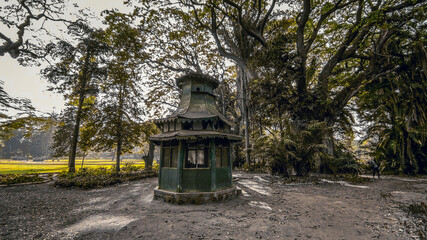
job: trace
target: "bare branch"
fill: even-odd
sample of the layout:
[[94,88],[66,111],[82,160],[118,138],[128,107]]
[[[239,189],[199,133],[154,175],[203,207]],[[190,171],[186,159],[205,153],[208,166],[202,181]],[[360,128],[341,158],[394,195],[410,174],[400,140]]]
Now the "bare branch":
[[242,11],[243,13],[242,7],[232,1],[228,0],[224,0],[224,2],[233,7],[238,11],[238,21],[239,23],[245,31],[246,32],[252,37],[259,42],[264,46],[268,45],[267,44],[263,36],[262,35],[264,27],[274,8],[276,1],[277,0],[274,0],[268,12],[264,18],[262,24],[260,25],[261,29],[257,29],[258,31],[254,32],[251,28],[251,26],[248,26],[248,23],[245,23],[242,16]]
[[221,54],[220,55],[233,60],[240,66],[245,66],[245,64],[243,60],[239,57],[226,51],[223,47],[220,41],[217,33],[217,29],[216,14],[214,9],[212,7],[211,12],[211,20],[212,28],[210,28],[210,30],[213,36],[219,52]]

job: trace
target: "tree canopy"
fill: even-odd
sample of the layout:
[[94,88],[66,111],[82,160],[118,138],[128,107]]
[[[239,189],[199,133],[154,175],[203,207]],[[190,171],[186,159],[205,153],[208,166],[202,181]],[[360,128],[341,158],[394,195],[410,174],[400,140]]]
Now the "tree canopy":
[[[371,143],[371,156],[388,171],[412,174],[426,172],[427,163],[426,148],[426,76],[427,66],[425,9],[427,4],[422,0],[330,0],[324,1],[250,0],[198,1],[188,0],[124,1],[135,10],[125,14],[115,9],[103,11],[105,28],[96,30],[86,25],[69,23],[69,30],[77,36],[76,41],[61,41],[47,45],[49,51],[38,52],[39,45],[21,40],[30,22],[42,20],[61,21],[62,1],[44,1],[21,1],[4,8],[0,18],[4,24],[21,29],[15,42],[5,35],[1,35],[0,55],[7,53],[14,57],[25,54],[33,59],[47,52],[56,59],[44,72],[55,90],[61,92],[75,109],[75,114],[68,114],[76,123],[72,142],[77,144],[79,136],[83,145],[100,150],[116,148],[117,157],[139,143],[144,131],[147,117],[163,117],[177,106],[180,92],[175,83],[175,79],[185,73],[195,72],[207,74],[219,79],[221,83],[215,94],[220,111],[234,121],[236,133],[244,136],[244,148],[237,149],[234,154],[237,158],[243,151],[246,164],[250,165],[256,162],[275,167],[274,172],[287,175],[291,168],[300,175],[319,170],[327,172],[358,171],[356,156],[352,153],[356,135]],[[17,102],[0,90],[0,103],[10,109]],[[356,123],[362,123],[365,134],[359,134]],[[347,167],[339,168],[344,162]]]

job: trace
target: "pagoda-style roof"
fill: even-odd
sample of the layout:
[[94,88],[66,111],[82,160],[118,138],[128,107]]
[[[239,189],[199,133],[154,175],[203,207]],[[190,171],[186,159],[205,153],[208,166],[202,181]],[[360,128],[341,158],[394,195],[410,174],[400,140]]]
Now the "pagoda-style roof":
[[165,118],[155,120],[155,122],[162,122],[170,120],[180,119],[184,120],[189,119],[201,119],[205,120],[218,118],[229,126],[234,125],[230,121],[217,110],[215,103],[215,97],[212,91],[219,86],[219,81],[205,74],[194,73],[190,73],[181,77],[176,80],[177,85],[181,88],[182,92],[181,99],[178,108],[170,115]]
[[179,138],[183,139],[197,137],[228,138],[226,139],[237,141],[241,140],[240,136],[231,134],[230,131],[233,124],[217,110],[213,90],[219,86],[219,81],[207,75],[196,73],[190,73],[179,78],[175,81],[182,91],[180,102],[178,108],[170,115],[165,118],[154,120],[158,127],[162,129],[162,133],[150,137],[150,140],[157,141],[162,141],[175,138]]
[[216,79],[210,76],[205,74],[195,73],[189,73],[177,79],[176,78],[176,83],[181,89],[181,85],[185,80],[190,79],[192,79],[197,81],[201,81],[207,84],[212,84],[213,88],[214,89],[218,87],[219,85],[219,81]]

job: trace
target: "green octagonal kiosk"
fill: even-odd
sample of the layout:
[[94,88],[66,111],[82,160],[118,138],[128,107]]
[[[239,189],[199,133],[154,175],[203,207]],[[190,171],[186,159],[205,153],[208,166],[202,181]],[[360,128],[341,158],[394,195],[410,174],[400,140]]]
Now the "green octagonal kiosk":
[[168,117],[154,121],[162,132],[149,138],[149,140],[160,147],[160,164],[158,186],[154,191],[154,197],[177,203],[192,202],[199,203],[220,200],[237,195],[238,191],[232,183],[232,159],[231,148],[233,144],[241,141],[241,137],[231,133],[231,124],[216,108],[213,90],[220,84],[217,80],[207,75],[191,73],[177,79],[176,82],[182,91],[180,102],[176,111]]

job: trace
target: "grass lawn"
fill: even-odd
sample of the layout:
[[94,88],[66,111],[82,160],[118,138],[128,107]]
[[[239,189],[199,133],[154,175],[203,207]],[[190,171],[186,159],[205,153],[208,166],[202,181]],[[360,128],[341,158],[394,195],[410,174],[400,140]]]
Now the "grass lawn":
[[[0,174],[14,174],[35,173],[39,173],[60,172],[68,170],[68,159],[61,159],[58,161],[46,160],[42,162],[25,161],[21,161],[5,159],[0,159]],[[107,159],[85,159],[83,167],[94,168],[98,168],[102,167],[107,168],[111,168],[115,162]],[[121,165],[122,168],[125,163],[132,162],[138,166],[144,166],[144,162],[139,159],[123,159]],[[76,170],[80,169],[82,161],[81,159],[76,159]]]

